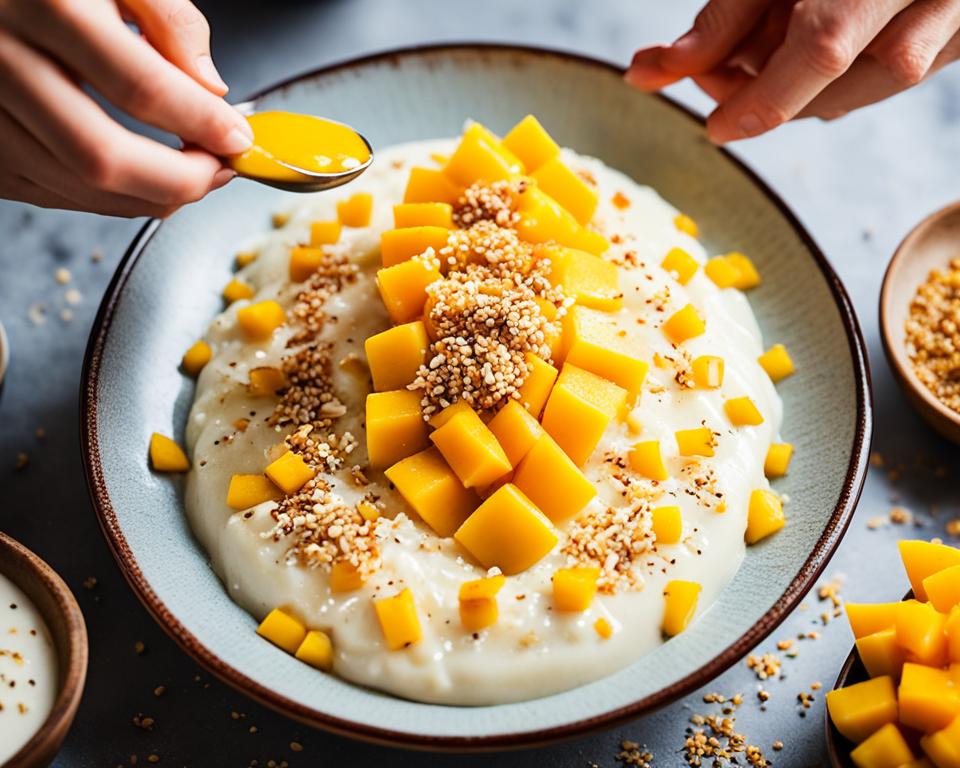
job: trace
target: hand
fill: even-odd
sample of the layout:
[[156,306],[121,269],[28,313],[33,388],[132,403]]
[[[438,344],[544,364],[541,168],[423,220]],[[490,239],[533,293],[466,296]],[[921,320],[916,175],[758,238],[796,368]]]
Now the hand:
[[[47,207],[81,210],[120,216],[162,216],[226,183],[234,175],[216,156],[242,152],[250,146],[252,133],[246,120],[222,98],[228,89],[215,70],[209,51],[209,30],[204,16],[187,0],[16,0],[0,1],[0,197]],[[126,129],[109,117],[84,90],[84,83],[134,118],[178,135],[187,147],[178,151]],[[125,19],[134,22],[143,33],[141,38],[125,24]]]
[[627,82],[643,90],[656,90],[689,76],[718,104],[706,123],[711,140],[722,143],[760,135],[793,118],[813,116],[831,120],[907,89],[960,56],[960,0],[710,0],[696,18],[693,28],[671,45],[638,50],[626,75]]

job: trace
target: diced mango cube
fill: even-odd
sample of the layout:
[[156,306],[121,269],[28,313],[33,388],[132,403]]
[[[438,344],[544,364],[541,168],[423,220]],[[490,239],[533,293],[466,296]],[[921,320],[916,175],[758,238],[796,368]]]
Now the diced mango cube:
[[602,377],[617,384],[628,392],[632,399],[639,394],[649,366],[647,362],[639,359],[635,353],[635,347],[607,313],[581,306],[572,306],[563,319],[562,356],[566,362]]
[[248,509],[268,501],[277,501],[283,497],[283,492],[268,478],[262,474],[236,474],[231,477],[227,495],[227,503],[230,508],[240,511]]
[[712,457],[715,453],[714,449],[717,443],[716,437],[709,427],[705,426],[686,430],[678,430],[675,435],[680,456],[697,456]]
[[687,304],[663,323],[661,329],[670,341],[677,345],[689,339],[704,334],[706,327],[704,321],[692,304]]
[[422,636],[421,628],[412,592],[408,588],[394,596],[373,601],[374,606],[387,646],[391,650],[399,650],[407,647],[419,641]]
[[412,259],[378,270],[377,281],[380,294],[387,311],[394,323],[400,324],[415,320],[423,311],[427,297],[426,288],[432,283],[442,278],[436,261],[424,259]]
[[544,246],[537,249],[537,258],[550,260],[549,279],[552,285],[560,286],[568,297],[572,297],[577,304],[609,312],[617,311],[622,307],[623,295],[620,289],[618,271],[616,265],[600,256],[578,249],[556,246]]
[[241,308],[237,313],[237,322],[246,335],[252,339],[262,341],[270,338],[274,331],[286,322],[286,316],[284,310],[275,300],[266,300]]
[[235,263],[238,269],[242,269],[255,261],[258,256],[258,252],[250,250],[248,251],[242,251],[237,253],[235,257]]
[[599,617],[594,623],[594,628],[598,635],[603,639],[609,639],[613,634],[613,628],[608,620],[603,617]]
[[488,132],[468,128],[444,168],[444,173],[455,183],[466,187],[477,181],[493,182],[507,180],[525,170],[518,160],[513,160],[497,138]]
[[492,599],[497,596],[505,584],[506,580],[505,575],[500,574],[464,582],[460,587],[458,596],[460,601],[466,601],[488,599]]
[[960,605],[960,565],[955,565],[932,574],[923,580],[923,588],[931,605],[942,613],[947,613],[955,606]]
[[664,634],[671,637],[681,633],[688,626],[696,611],[701,585],[696,582],[680,580],[671,580],[666,585],[664,592],[665,605],[661,628]]
[[421,365],[425,363],[429,342],[423,321],[417,320],[411,322],[395,326],[367,338],[364,343],[364,350],[375,390],[379,391],[401,389],[413,382]]
[[724,374],[724,359],[716,356],[704,355],[693,359],[691,366],[695,385],[700,388],[713,389],[718,388],[722,385]]
[[565,363],[547,402],[541,423],[545,429],[578,466],[582,466],[593,452],[611,420],[619,414],[627,399],[627,391],[612,382],[569,363]]
[[898,690],[899,718],[902,724],[929,733],[945,728],[960,714],[960,688],[952,678],[948,671],[927,666],[919,663],[908,662],[903,665],[900,685]]
[[896,723],[898,714],[897,695],[892,677],[884,676],[830,691],[826,695],[826,704],[831,720],[839,732],[846,738],[856,743],[861,742],[887,724]]
[[870,677],[890,676],[895,679],[899,679],[902,667],[906,659],[906,653],[897,642],[896,631],[892,627],[859,638],[856,642],[858,654]]
[[586,224],[592,219],[598,204],[599,198],[597,190],[572,170],[557,156],[538,167],[531,175],[543,191],[552,197],[562,206],[571,213],[580,224]]
[[628,460],[632,469],[642,476],[652,480],[661,481],[667,480],[669,476],[663,461],[660,448],[659,440],[649,440],[635,443],[628,454]]
[[461,188],[455,184],[446,176],[442,170],[414,167],[411,171],[404,195],[403,203],[423,203],[438,202],[450,204],[456,203],[461,193]]
[[577,515],[597,494],[596,487],[590,482],[556,442],[548,435],[544,434],[539,437],[517,466],[513,482],[552,522],[559,524]]
[[190,462],[182,448],[172,439],[158,433],[153,433],[150,438],[149,453],[151,464],[154,471],[159,472],[187,472],[190,467]]
[[333,563],[331,567],[329,583],[331,592],[337,594],[355,591],[362,587],[364,583],[364,579],[362,574],[359,569],[349,562],[341,560]]
[[781,498],[768,489],[754,489],[751,494],[748,505],[748,520],[745,535],[745,541],[752,545],[776,532],[784,526],[785,520]]
[[497,413],[489,423],[488,427],[502,447],[511,465],[516,466],[544,432],[539,422],[516,400],[511,400],[503,407]]
[[733,284],[734,287],[740,290],[749,290],[759,285],[761,281],[759,273],[756,268],[751,259],[742,253],[736,251],[727,254],[725,258],[728,264],[732,266],[737,272],[737,277]]
[[561,149],[533,115],[527,115],[504,136],[502,144],[516,155],[524,164],[528,172],[534,172],[544,164],[557,156]]
[[252,396],[274,396],[278,391],[287,385],[286,377],[281,369],[270,366],[260,366],[250,370],[248,374],[249,379],[248,389]]
[[257,634],[289,653],[295,653],[307,634],[306,627],[297,619],[279,608],[275,608],[265,617],[256,630]]
[[913,755],[903,735],[897,726],[892,723],[888,723],[876,731],[851,751],[850,757],[857,768],[898,768],[913,760]]
[[583,612],[589,608],[597,591],[597,583],[600,572],[598,567],[574,567],[557,569],[552,578],[553,604],[556,610],[566,612]]
[[427,425],[422,416],[419,393],[407,390],[395,390],[368,394],[366,400],[366,423],[368,459],[373,468],[386,468],[409,456],[422,450],[428,446]]
[[942,729],[926,736],[922,737],[920,741],[922,749],[933,763],[928,762],[924,768],[951,768],[960,768],[960,715],[948,725]]
[[704,266],[704,270],[706,274],[717,287],[722,289],[732,287],[736,284],[740,276],[739,270],[724,256],[718,256],[708,260]]
[[254,293],[254,289],[250,286],[235,278],[230,280],[223,290],[223,297],[228,304],[243,299],[249,299],[253,297]]
[[308,464],[301,455],[289,450],[267,466],[264,472],[271,481],[288,495],[296,493],[308,482],[314,478],[316,470]]
[[472,409],[458,414],[430,434],[430,438],[466,488],[481,488],[491,484],[513,469],[512,465],[494,434]]
[[924,602],[927,598],[923,584],[923,580],[931,575],[954,565],[960,565],[960,549],[945,544],[915,540],[903,540],[898,543],[899,552],[912,588],[917,599]]
[[437,226],[416,226],[384,231],[381,235],[381,255],[383,266],[388,267],[398,264],[433,249],[435,256],[446,244],[451,231],[443,227]]
[[519,400],[534,418],[539,418],[559,373],[553,365],[531,353],[526,353],[525,358],[529,371],[528,375],[519,389]]
[[520,196],[518,204],[520,219],[516,226],[519,237],[526,242],[534,244],[553,242],[561,245],[586,251],[598,255],[609,248],[609,243],[604,237],[580,224],[569,211],[535,185],[530,185]]
[[478,632],[483,629],[496,624],[499,616],[498,602],[493,598],[481,598],[483,599],[459,600],[459,615],[461,623],[465,630],[469,632]]
[[895,627],[896,621],[898,602],[871,604],[848,603],[844,606],[850,626],[856,639]]
[[755,426],[763,423],[763,417],[751,399],[745,395],[740,397],[734,398],[725,401],[724,406],[724,410],[731,423],[735,426]]
[[767,373],[773,382],[776,383],[794,373],[795,369],[794,365],[784,345],[780,344],[775,344],[758,358],[758,362]]
[[197,340],[187,351],[182,358],[181,365],[184,371],[191,376],[197,376],[209,361],[212,357],[212,349],[204,340]]
[[317,270],[325,260],[325,255],[322,248],[300,245],[292,247],[289,264],[289,275],[292,282],[303,282],[310,278]]
[[441,537],[450,537],[480,503],[476,494],[464,486],[436,448],[430,448],[403,459],[386,470],[385,474],[403,497],[423,520]]
[[656,544],[661,545],[677,544],[682,536],[683,522],[680,508],[676,505],[667,505],[654,508],[652,512],[652,528],[655,538]]
[[960,608],[954,608],[949,614],[946,626],[946,630],[948,641],[948,656],[951,663],[956,665],[960,663]]
[[777,478],[786,475],[788,467],[793,451],[793,446],[788,443],[774,443],[769,446],[764,463],[764,473],[767,478]]
[[337,214],[339,221],[342,225],[357,228],[369,226],[371,220],[373,205],[373,196],[369,193],[355,193],[348,198],[337,203]]
[[932,605],[914,600],[906,600],[898,604],[895,615],[895,628],[899,645],[912,654],[913,660],[933,666],[943,666],[947,661],[946,615],[937,611]]
[[315,247],[325,245],[335,244],[339,241],[341,230],[341,224],[339,220],[332,220],[328,221],[316,221],[311,223],[310,228],[310,245]]
[[295,652],[296,658],[322,671],[330,671],[333,666],[333,647],[330,637],[324,632],[320,630],[309,630]]
[[694,238],[697,238],[699,234],[699,228],[697,224],[690,216],[681,213],[675,216],[673,220],[676,229],[689,235]]
[[677,247],[673,247],[666,255],[661,264],[662,268],[673,275],[681,285],[686,285],[699,268],[699,263],[686,251]]
[[419,203],[402,203],[393,206],[395,228],[407,228],[427,226],[444,228],[448,230],[453,228],[452,205],[448,203],[436,202],[423,202]]
[[441,427],[455,416],[463,412],[473,410],[469,403],[464,400],[459,400],[454,402],[450,405],[435,413],[430,417],[428,423],[432,428],[437,429]]
[[514,574],[525,570],[540,560],[558,544],[558,536],[549,519],[513,484],[506,484],[499,488],[474,511],[455,533],[456,540],[486,568],[497,566],[506,574]]

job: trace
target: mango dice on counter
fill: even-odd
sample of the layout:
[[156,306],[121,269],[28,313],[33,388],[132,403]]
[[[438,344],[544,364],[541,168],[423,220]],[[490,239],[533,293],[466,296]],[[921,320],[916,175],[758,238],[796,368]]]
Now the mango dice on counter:
[[212,349],[204,340],[198,340],[187,350],[182,359],[181,365],[185,373],[196,378],[212,357]]
[[334,244],[338,242],[341,234],[341,224],[339,220],[330,220],[328,221],[316,221],[311,223],[310,228],[310,245],[315,247]]
[[499,616],[497,595],[505,583],[505,578],[502,574],[466,582],[461,585],[459,592],[459,614],[462,626],[469,632],[477,632],[496,623]]
[[427,427],[422,415],[419,393],[407,390],[370,393],[366,400],[366,423],[368,459],[372,467],[384,469],[428,446]]
[[772,381],[776,383],[789,376],[795,372],[795,367],[784,345],[780,344],[775,344],[758,358],[758,362],[767,373]]
[[628,392],[632,399],[639,394],[649,366],[647,362],[639,359],[635,352],[636,345],[631,343],[622,329],[614,323],[609,314],[582,306],[572,306],[563,318],[562,355],[566,362],[602,377],[617,384]]
[[793,451],[793,446],[788,443],[774,443],[769,446],[765,459],[764,466],[764,472],[766,477],[771,479],[781,477],[787,474],[788,467]]
[[858,744],[885,725],[897,722],[898,706],[895,686],[892,678],[883,676],[828,692],[826,699],[826,703],[829,714],[838,731],[846,738]]
[[427,203],[438,202],[452,204],[457,203],[462,188],[451,181],[442,170],[414,167],[411,171],[404,195],[403,203]]
[[370,224],[373,206],[373,196],[369,193],[355,193],[348,198],[337,203],[337,214],[339,222],[344,226],[356,228],[365,227]]
[[502,144],[519,158],[524,164],[528,172],[532,173],[549,161],[557,157],[561,151],[559,146],[533,115],[527,115],[504,136]]
[[479,562],[486,568],[497,566],[507,575],[524,571],[539,561],[558,544],[558,536],[549,519],[513,484],[508,483],[499,488],[474,511],[455,533],[455,539]]
[[275,608],[266,616],[257,628],[257,634],[289,653],[294,654],[304,640],[307,634],[307,629],[299,620],[279,608]]
[[303,640],[297,648],[294,655],[298,659],[316,668],[326,672],[332,671],[333,665],[333,646],[329,635],[320,630],[309,630]]
[[184,451],[174,440],[158,433],[153,433],[150,438],[149,453],[151,465],[154,471],[176,473],[189,471],[190,467],[190,462]]
[[724,410],[731,424],[735,426],[755,426],[763,423],[763,417],[751,399],[745,395],[740,397],[734,398],[725,401],[724,406]]
[[464,486],[436,448],[432,447],[403,459],[386,470],[386,476],[415,511],[434,531],[439,537],[450,537],[456,531],[479,504],[476,494]]
[[680,456],[696,456],[711,457],[715,455],[716,437],[709,427],[705,426],[686,430],[678,430],[675,434],[678,450]]
[[583,474],[557,443],[548,434],[542,434],[530,448],[517,467],[512,482],[553,522],[559,524],[577,515],[597,495],[597,489]]
[[517,465],[544,432],[539,422],[516,400],[511,400],[500,409],[487,426],[494,435],[506,454],[508,460],[513,466]]
[[685,630],[695,614],[702,585],[696,582],[681,580],[670,580],[664,590],[665,607],[661,627],[664,634],[670,637],[675,636]]
[[580,224],[585,225],[591,220],[596,210],[599,200],[597,190],[567,166],[559,157],[557,156],[542,164],[531,176],[545,193],[549,195],[574,216]]
[[275,300],[265,300],[242,308],[237,311],[237,320],[240,327],[250,339],[261,341],[269,339],[275,330],[286,322],[286,315],[283,309]]
[[264,473],[275,485],[288,495],[294,494],[315,476],[316,470],[307,463],[300,454],[288,450],[265,468]]
[[597,255],[578,249],[555,246],[544,246],[537,250],[537,257],[550,261],[549,279],[552,285],[561,287],[566,295],[573,298],[577,304],[599,310],[610,312],[617,311],[622,307],[623,295],[620,289],[617,265]]
[[260,366],[250,370],[248,374],[248,390],[251,395],[259,397],[271,397],[287,385],[286,377],[281,369],[270,366]]
[[662,268],[673,275],[681,285],[686,285],[696,272],[699,267],[699,263],[686,251],[680,248],[674,247],[666,255],[661,264]]
[[746,544],[754,544],[780,530],[785,522],[785,518],[781,499],[772,491],[765,489],[755,489],[751,494],[748,505],[748,519],[745,537]]
[[632,469],[642,476],[651,480],[660,481],[667,480],[669,476],[662,458],[659,441],[654,440],[636,442],[628,454],[628,461]]
[[337,594],[355,591],[361,588],[365,582],[362,574],[354,565],[347,561],[337,561],[331,565],[329,584],[332,593]]
[[504,450],[490,429],[473,410],[469,409],[459,413],[430,434],[430,438],[466,488],[481,488],[489,485],[511,471],[513,467]]
[[652,528],[657,546],[675,544],[681,541],[683,525],[681,510],[678,505],[667,505],[654,508],[652,512]]
[[589,608],[597,591],[597,584],[600,573],[599,568],[591,567],[559,568],[552,577],[552,584],[553,604],[556,610],[563,612],[583,612]]
[[388,267],[407,261],[432,249],[435,255],[446,246],[450,232],[447,228],[440,226],[412,226],[397,229],[387,230],[381,234],[381,255],[383,266]]
[[375,391],[402,389],[413,382],[421,365],[425,363],[429,342],[423,321],[418,320],[395,326],[367,338],[363,344]]
[[377,271],[377,283],[381,298],[393,322],[399,324],[414,320],[422,313],[427,299],[426,288],[432,283],[442,278],[436,261],[419,259],[410,259]]
[[222,294],[225,301],[229,304],[244,299],[249,299],[253,297],[254,291],[252,287],[234,278],[224,287]]
[[231,478],[227,494],[227,505],[234,510],[241,511],[269,501],[279,501],[283,496],[283,492],[268,478],[262,474],[235,474]]
[[850,756],[856,768],[900,768],[913,760],[913,755],[900,729],[894,723],[888,723],[867,738],[852,751]]
[[323,250],[318,247],[297,245],[293,247],[291,251],[288,270],[291,281],[296,282],[303,282],[312,276],[322,264],[325,258]]
[[663,323],[661,329],[672,343],[678,345],[689,339],[704,334],[706,327],[704,321],[692,304],[687,304]]
[[395,228],[408,228],[428,226],[433,227],[440,227],[449,230],[454,227],[452,204],[440,202],[422,202],[420,203],[405,203],[394,205],[393,210]]
[[559,373],[556,367],[531,353],[526,353],[525,358],[529,371],[526,379],[519,389],[519,401],[531,414],[535,418],[539,418]]
[[395,596],[374,600],[374,607],[387,647],[393,651],[403,649],[419,641],[423,637],[414,599],[412,592],[407,588]]
[[908,541],[899,541],[898,546],[901,558],[915,596],[917,600],[924,601],[928,599],[923,583],[927,577],[954,565],[960,565],[960,549],[939,543],[923,541]]

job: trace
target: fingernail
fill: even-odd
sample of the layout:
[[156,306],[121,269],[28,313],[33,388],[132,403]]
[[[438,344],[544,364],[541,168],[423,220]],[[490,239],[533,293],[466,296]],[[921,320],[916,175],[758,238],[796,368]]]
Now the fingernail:
[[685,52],[697,47],[700,44],[701,36],[697,30],[692,29],[677,39],[670,47],[679,52]]
[[205,54],[198,57],[195,62],[196,67],[198,72],[204,81],[212,88],[221,94],[225,94],[228,90],[228,86],[223,80],[216,68],[211,57]]
[[252,132],[247,125],[247,132],[238,127],[232,127],[224,139],[222,151],[228,155],[233,155],[243,153],[253,145]]
[[222,187],[225,185],[236,176],[236,172],[228,168],[222,168],[215,174],[211,182],[210,191],[213,191]]
[[753,136],[762,133],[765,127],[763,123],[757,114],[752,112],[748,112],[740,117],[738,121],[738,126],[745,136]]

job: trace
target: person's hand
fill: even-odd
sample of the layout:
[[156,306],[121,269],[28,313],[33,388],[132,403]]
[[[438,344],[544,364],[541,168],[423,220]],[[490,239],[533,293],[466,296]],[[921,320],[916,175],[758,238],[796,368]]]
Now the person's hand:
[[722,143],[759,135],[793,118],[813,116],[831,120],[907,89],[960,56],[960,0],[710,0],[696,18],[693,28],[672,44],[638,50],[626,75],[627,82],[643,90],[656,90],[689,76],[718,104],[707,123],[710,139]]
[[[226,183],[233,175],[215,156],[242,152],[250,146],[252,133],[246,120],[222,98],[227,89],[210,59],[208,24],[202,14],[187,0],[16,0],[0,0],[0,197],[47,207],[72,209],[124,216],[162,216]],[[83,90],[88,86],[129,115],[181,137],[187,148],[176,150],[127,130],[115,121]],[[143,37],[130,30],[124,20],[135,22]]]

